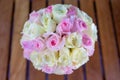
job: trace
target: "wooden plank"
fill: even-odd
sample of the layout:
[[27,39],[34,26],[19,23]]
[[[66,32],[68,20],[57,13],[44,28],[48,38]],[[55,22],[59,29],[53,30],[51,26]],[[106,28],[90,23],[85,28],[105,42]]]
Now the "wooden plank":
[[[56,75],[53,74],[49,75],[49,80],[64,80],[64,76]],[[48,5],[61,4],[63,2],[60,0],[49,0],[48,3]]]
[[[100,58],[99,53],[100,55],[99,50],[99,48],[98,43],[96,43],[95,52],[93,56],[89,58],[91,59],[90,60],[86,65],[86,70],[87,80],[95,80],[93,79],[98,80],[102,80],[102,75],[100,65]],[[80,0],[80,5],[82,10],[86,12],[87,14],[93,18],[93,21],[96,21],[95,16],[93,2],[93,0]],[[93,76],[94,74],[94,78]]]
[[46,6],[46,0],[32,0],[32,10],[38,10],[42,8],[45,8]]
[[120,68],[119,63],[118,54],[115,41],[113,26],[112,21],[110,9],[109,4],[109,0],[96,0],[97,13],[98,19],[98,24],[100,32],[101,45],[102,49],[103,60],[104,62],[105,74],[106,80],[119,80],[120,78]]
[[[80,68],[76,70],[70,75],[68,75],[68,80],[84,80],[83,75],[83,71],[81,66]],[[64,0],[64,3],[67,4],[71,4],[77,7],[78,7],[78,3],[77,0]]]
[[14,21],[14,28],[13,32],[12,47],[11,57],[10,70],[10,80],[25,80],[26,76],[26,61],[23,57],[23,51],[20,45],[20,40],[21,36],[20,33],[22,30],[24,23],[28,17],[29,7],[29,0],[15,0],[15,6]]
[[[31,62],[30,63],[30,80],[45,80],[45,73],[44,73],[41,71],[36,70],[33,66]],[[32,0],[32,10],[36,10],[35,11],[45,7],[46,5],[46,0]]]
[[62,0],[48,0],[48,5],[60,4],[62,3]]
[[8,61],[9,49],[10,33],[11,21],[12,15],[11,17],[12,14],[13,0],[9,1],[11,0],[1,0],[0,3],[0,11],[1,9],[0,13],[1,17],[0,15],[0,53],[1,51],[0,56],[0,80],[6,80],[7,70],[7,69],[8,63],[7,65]]
[[120,28],[119,30],[120,26],[120,4],[119,6],[120,0],[111,0],[112,10],[113,12],[114,24],[115,22],[114,26],[116,30],[117,40],[119,51],[119,59],[120,57]]
[[76,4],[78,4],[78,0],[64,0],[64,3],[67,4],[71,4],[75,6],[79,6]]

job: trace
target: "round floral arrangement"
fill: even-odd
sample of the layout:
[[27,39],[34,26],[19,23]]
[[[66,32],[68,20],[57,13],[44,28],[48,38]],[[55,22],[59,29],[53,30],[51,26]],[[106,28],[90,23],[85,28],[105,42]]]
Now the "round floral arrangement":
[[52,5],[47,7],[48,8],[41,9],[38,11],[33,11],[29,16],[29,20],[26,21],[22,32],[22,39],[21,37],[20,43],[23,49],[24,49],[24,53],[23,54],[26,59],[31,61],[33,65],[36,69],[41,70],[46,73],[53,74],[63,75],[64,74],[70,74],[75,70],[77,69],[88,61],[90,56],[92,56],[94,52],[95,42],[96,40],[97,42],[97,30],[95,25],[90,17],[84,12],[80,10],[76,7],[71,5],[67,5],[57,4],[56,5]]

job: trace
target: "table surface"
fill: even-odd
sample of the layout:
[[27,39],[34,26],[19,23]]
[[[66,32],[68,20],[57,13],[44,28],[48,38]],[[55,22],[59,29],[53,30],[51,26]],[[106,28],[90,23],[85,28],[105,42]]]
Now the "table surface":
[[[120,80],[120,28],[120,0],[0,0],[0,80]],[[19,44],[21,36],[20,33],[22,30],[24,22],[28,19],[28,14],[33,10],[37,10],[45,7],[52,4],[56,4],[58,3],[67,4],[71,4],[77,6],[82,10],[89,14],[93,19],[97,26],[98,30],[98,42],[96,43],[96,47],[94,56],[91,57],[89,62],[85,65],[80,68],[70,75],[56,76],[58,75],[49,75],[44,73],[40,71],[35,70],[30,62],[25,60],[22,53],[23,51],[21,48],[20,44]]]

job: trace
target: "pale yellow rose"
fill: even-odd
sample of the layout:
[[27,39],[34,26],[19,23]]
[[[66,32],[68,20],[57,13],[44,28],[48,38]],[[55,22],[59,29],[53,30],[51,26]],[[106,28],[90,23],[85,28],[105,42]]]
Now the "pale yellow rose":
[[41,54],[37,52],[33,51],[30,55],[30,59],[33,64],[33,65],[36,69],[41,70],[41,68],[43,64],[42,58],[42,54]]
[[65,48],[62,48],[59,52],[59,54],[58,65],[65,66],[72,64],[71,63],[71,57],[69,48],[63,47]]
[[73,33],[71,33],[71,34],[67,36],[66,41],[66,42],[65,46],[69,48],[71,48],[80,47],[82,42],[82,37],[79,33],[75,32]]
[[41,17],[41,22],[43,25],[45,31],[48,32],[54,32],[56,29],[56,24],[54,20],[52,20],[50,14],[43,14],[42,19]]
[[90,25],[86,31],[83,32],[87,34],[88,34],[91,38],[93,42],[97,41],[97,28],[95,24],[93,23],[92,22],[91,27]]
[[53,12],[52,10],[53,15],[53,19],[58,23],[65,17],[66,17],[67,11],[67,9],[64,5],[60,4],[55,4],[57,5],[53,5]]
[[29,27],[30,29],[30,24],[32,24],[28,21],[26,21],[24,25],[24,27],[22,33],[27,34]]
[[87,51],[83,48],[72,48],[72,55],[71,53],[72,59],[72,63],[74,67],[74,69],[76,69],[83,65],[84,64],[89,60],[89,58],[87,54]]
[[42,26],[36,23],[33,23],[29,24],[31,23],[27,21],[24,26],[23,32],[22,33],[34,39],[35,38],[40,36],[45,32]]
[[43,56],[43,63],[48,65],[49,66],[53,66],[57,64],[57,59],[55,54],[58,52],[53,52],[47,49],[45,50],[41,53]]

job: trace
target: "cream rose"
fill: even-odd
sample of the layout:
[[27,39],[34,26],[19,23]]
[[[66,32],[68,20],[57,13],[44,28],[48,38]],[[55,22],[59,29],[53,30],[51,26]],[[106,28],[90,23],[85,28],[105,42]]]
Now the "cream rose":
[[43,59],[44,65],[53,66],[55,66],[57,64],[56,55],[54,55],[58,52],[49,51],[51,50],[46,49],[45,51],[41,52],[43,56]]
[[71,53],[69,49],[65,47],[63,48],[59,51],[59,55],[58,64],[62,66],[66,66],[71,64],[71,58],[70,53]]
[[54,32],[56,29],[56,23],[53,19],[52,21],[50,14],[43,14],[42,19],[41,17],[41,22],[43,26],[45,31],[48,32]]
[[84,32],[87,34],[91,37],[92,37],[92,39],[94,42],[97,41],[97,28],[95,24],[93,22],[89,28],[88,26],[88,29]]
[[67,12],[67,8],[63,5],[59,4],[53,6],[53,12],[52,10],[53,15],[53,19],[58,23],[65,17],[66,17]]
[[87,52],[84,48],[73,48],[71,53],[73,54],[71,54],[72,58],[72,63],[74,67],[74,69],[77,69],[78,68],[87,62],[89,59]]
[[27,21],[24,26],[23,33],[22,31],[23,34],[28,36],[33,39],[38,37],[42,35],[45,31],[44,32],[43,26],[40,25],[36,23],[31,23]]
[[33,65],[36,69],[41,70],[41,68],[43,64],[42,58],[42,54],[39,53],[35,51],[33,51],[30,55],[30,59],[33,64]]
[[75,32],[73,33],[71,33],[71,34],[67,36],[65,46],[69,48],[71,48],[80,47],[82,42],[82,37],[79,33]]

